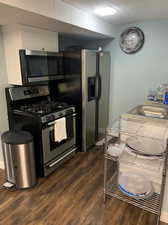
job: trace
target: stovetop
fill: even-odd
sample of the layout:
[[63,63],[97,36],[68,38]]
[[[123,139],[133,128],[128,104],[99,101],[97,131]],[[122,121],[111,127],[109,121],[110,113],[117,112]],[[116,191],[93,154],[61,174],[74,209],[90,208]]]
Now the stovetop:
[[65,109],[69,107],[69,105],[67,103],[61,102],[46,101],[42,101],[42,102],[30,104],[27,104],[20,106],[18,110],[25,112],[26,112],[39,115],[39,116],[43,116],[48,114],[57,112]]

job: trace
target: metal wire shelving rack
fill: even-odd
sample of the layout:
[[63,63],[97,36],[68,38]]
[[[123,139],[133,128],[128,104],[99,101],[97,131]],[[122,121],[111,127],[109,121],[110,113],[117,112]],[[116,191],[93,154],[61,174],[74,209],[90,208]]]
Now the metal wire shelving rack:
[[107,134],[106,137],[105,145],[104,158],[104,201],[105,203],[107,197],[113,197],[133,205],[156,215],[157,215],[157,225],[159,225],[163,198],[164,196],[164,192],[166,177],[166,172],[168,153],[168,147],[164,155],[164,164],[162,176],[162,180],[161,187],[159,193],[155,193],[155,192],[149,197],[145,199],[137,199],[130,197],[127,196],[121,192],[118,188],[118,184],[119,164],[119,158],[117,157],[112,156],[107,153],[108,146],[111,141],[109,139],[107,142]]

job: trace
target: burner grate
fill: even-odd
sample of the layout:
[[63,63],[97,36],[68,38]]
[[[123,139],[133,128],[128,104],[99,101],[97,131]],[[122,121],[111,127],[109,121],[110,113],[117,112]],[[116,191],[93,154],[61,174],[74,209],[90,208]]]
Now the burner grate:
[[68,107],[68,104],[63,102],[55,102],[47,101],[43,101],[41,102],[40,102],[33,104],[22,105],[20,108],[21,111],[27,112],[34,113],[38,114],[43,115],[58,111],[64,109]]

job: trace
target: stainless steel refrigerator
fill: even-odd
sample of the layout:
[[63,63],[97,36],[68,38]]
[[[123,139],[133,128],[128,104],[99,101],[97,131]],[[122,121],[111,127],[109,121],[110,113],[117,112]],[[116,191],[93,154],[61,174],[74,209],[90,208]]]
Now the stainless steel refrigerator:
[[76,106],[78,114],[77,127],[76,125],[77,135],[77,142],[80,150],[86,151],[90,148],[95,145],[97,141],[104,137],[106,128],[108,124],[109,106],[109,96],[110,74],[110,53],[83,49],[84,50],[78,51],[70,51],[64,52],[64,79],[51,84],[51,91],[56,100],[65,101]]

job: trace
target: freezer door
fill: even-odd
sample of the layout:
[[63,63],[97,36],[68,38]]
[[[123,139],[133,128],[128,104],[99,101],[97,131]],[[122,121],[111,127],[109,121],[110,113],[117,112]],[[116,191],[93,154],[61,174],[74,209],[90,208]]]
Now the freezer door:
[[108,52],[102,52],[98,54],[100,54],[99,61],[99,70],[100,80],[101,84],[99,86],[101,90],[99,90],[99,95],[97,111],[98,115],[98,136],[96,139],[100,140],[104,137],[105,133],[105,129],[107,128],[109,117],[109,97],[110,79],[110,53]]
[[95,123],[96,97],[96,52],[89,50],[82,50],[82,151],[86,152],[89,148],[95,144],[95,129],[96,121]]

